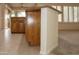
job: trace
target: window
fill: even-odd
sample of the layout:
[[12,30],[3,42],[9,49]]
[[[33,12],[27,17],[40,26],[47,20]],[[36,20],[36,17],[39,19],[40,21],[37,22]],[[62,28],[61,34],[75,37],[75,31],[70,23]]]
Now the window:
[[[62,7],[60,6],[51,6],[54,8],[60,11],[62,11]],[[58,22],[62,22],[62,14],[59,14],[58,17]]]
[[11,16],[12,17],[26,17],[26,15],[25,11],[12,11]]
[[79,7],[77,6],[67,6],[65,7],[64,5],[63,10],[64,10],[63,13],[63,17],[65,18],[61,19],[65,22],[79,22]]
[[77,6],[51,6],[54,8],[58,10],[63,12],[63,14],[59,14],[58,17],[58,22],[79,22],[79,7]]
[[25,17],[26,15],[24,11],[23,12],[19,12],[17,13],[17,17]]
[[62,22],[62,14],[59,14],[58,17],[58,22]]
[[77,17],[79,23],[79,7],[77,7]]
[[69,22],[73,22],[74,18],[73,20],[74,16],[73,18],[74,14],[73,16],[74,12],[73,7],[69,7]]
[[79,23],[79,7],[77,7],[77,17]]
[[65,6],[63,8],[63,18],[64,20],[62,21],[67,22],[68,22],[68,8],[69,7]]
[[74,7],[74,22],[77,22],[77,7]]

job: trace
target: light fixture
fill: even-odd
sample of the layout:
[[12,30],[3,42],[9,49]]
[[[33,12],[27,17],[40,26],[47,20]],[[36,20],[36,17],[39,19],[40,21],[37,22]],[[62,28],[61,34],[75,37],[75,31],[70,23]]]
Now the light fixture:
[[25,10],[24,9],[24,4],[23,3],[19,4],[21,5],[21,9]]

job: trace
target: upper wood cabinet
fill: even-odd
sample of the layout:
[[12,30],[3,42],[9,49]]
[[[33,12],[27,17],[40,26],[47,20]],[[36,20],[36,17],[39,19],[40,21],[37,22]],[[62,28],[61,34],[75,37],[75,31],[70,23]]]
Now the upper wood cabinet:
[[27,13],[26,11],[27,18],[26,16],[27,19],[25,23],[25,31],[26,39],[30,45],[35,46],[41,45],[40,44],[40,20],[41,22],[40,18],[41,14],[40,16],[40,11],[28,11]]
[[24,33],[25,31],[25,23],[24,25],[25,18],[23,17],[12,17],[11,20],[11,32],[16,33]]

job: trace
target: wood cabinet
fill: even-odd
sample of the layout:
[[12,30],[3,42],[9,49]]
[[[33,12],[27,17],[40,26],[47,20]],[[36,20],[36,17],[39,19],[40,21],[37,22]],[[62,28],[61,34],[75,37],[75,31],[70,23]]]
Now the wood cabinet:
[[40,18],[41,14],[40,16],[40,11],[30,11],[26,12],[27,17],[25,18],[27,18],[25,24],[25,32],[26,40],[28,41],[29,45],[36,46],[40,45],[40,20],[41,22]]
[[11,32],[14,33],[24,33],[25,31],[25,23],[24,25],[25,18],[21,17],[12,17],[11,20]]

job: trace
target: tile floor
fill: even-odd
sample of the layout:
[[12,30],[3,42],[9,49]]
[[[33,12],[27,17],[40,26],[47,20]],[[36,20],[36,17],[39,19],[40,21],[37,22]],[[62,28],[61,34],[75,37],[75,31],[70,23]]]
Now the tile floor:
[[10,29],[0,29],[0,54],[3,55],[18,55],[16,54],[21,55],[38,55],[40,51],[40,48],[39,47],[35,47],[29,46],[27,42],[26,41],[25,36],[24,38],[24,34],[11,34],[11,33]]
[[[25,38],[24,34],[12,34],[10,30],[11,29],[0,29],[0,55],[40,55],[40,47],[37,47],[29,46]],[[64,32],[66,33],[62,33],[61,36],[65,39],[59,39],[59,46],[53,51],[48,55],[69,55],[74,54],[77,55],[75,54],[79,55],[79,47],[78,49],[79,46],[79,35],[78,37],[79,33],[79,32]],[[78,47],[74,46],[75,44],[78,45]],[[75,42],[74,40],[75,38]],[[73,37],[74,36],[76,37]],[[71,43],[73,44],[70,44]],[[63,48],[60,48],[61,47]],[[75,47],[77,48],[74,48]],[[66,49],[63,49],[64,48]],[[77,50],[74,50],[75,49]]]
[[53,50],[55,51],[51,51],[55,54],[60,55],[79,55],[79,31],[63,31],[59,33],[59,45],[58,43],[59,46],[55,49]]

